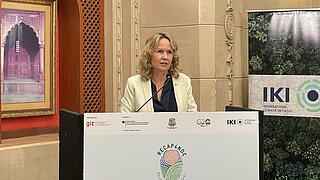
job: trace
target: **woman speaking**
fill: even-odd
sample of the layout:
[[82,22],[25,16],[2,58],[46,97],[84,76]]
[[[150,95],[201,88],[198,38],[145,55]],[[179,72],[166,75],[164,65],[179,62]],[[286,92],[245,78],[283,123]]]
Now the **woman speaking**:
[[139,62],[140,74],[128,78],[123,96],[121,100],[121,112],[193,112],[198,110],[192,92],[191,79],[186,75],[180,72],[179,63],[180,56],[177,53],[178,47],[176,42],[171,35],[164,33],[158,33],[147,39]]

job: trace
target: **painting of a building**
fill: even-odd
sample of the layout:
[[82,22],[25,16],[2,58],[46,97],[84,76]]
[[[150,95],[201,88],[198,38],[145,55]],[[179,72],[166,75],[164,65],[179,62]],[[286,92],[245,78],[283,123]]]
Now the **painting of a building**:
[[2,79],[1,88],[1,103],[39,102],[44,101],[44,28],[45,14],[41,12],[24,11],[8,9],[2,9],[2,15],[1,44],[1,81]]

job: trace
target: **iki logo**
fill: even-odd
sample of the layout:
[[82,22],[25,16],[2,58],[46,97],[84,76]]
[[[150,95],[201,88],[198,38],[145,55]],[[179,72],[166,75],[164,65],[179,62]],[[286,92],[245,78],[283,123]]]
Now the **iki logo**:
[[227,125],[236,125],[237,124],[237,120],[235,119],[227,119],[227,123],[226,121]]
[[296,94],[298,103],[301,108],[305,109],[310,112],[319,112],[320,110],[320,96],[319,98],[320,92],[320,81],[318,80],[306,80],[300,85],[298,89],[298,93]]
[[227,119],[226,122],[226,124],[232,126],[237,125],[241,126],[239,125],[243,125],[243,120],[241,119]]
[[275,102],[276,99],[278,103],[279,102],[289,102],[290,99],[289,94],[289,88],[281,87],[277,88],[273,87],[263,87],[263,102]]
[[176,180],[183,179],[185,178],[185,174],[183,174],[183,159],[187,154],[184,148],[179,145],[175,144],[171,143],[173,144],[166,144],[161,147],[157,152],[157,153],[160,157],[160,170],[162,171],[157,173],[158,177],[159,180]]

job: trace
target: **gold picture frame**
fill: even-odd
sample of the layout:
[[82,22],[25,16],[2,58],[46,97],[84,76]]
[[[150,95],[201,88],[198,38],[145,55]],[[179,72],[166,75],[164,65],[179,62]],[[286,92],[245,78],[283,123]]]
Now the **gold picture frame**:
[[56,113],[56,30],[56,0],[3,0],[1,10],[1,50],[1,118],[20,117],[32,116],[51,115]]

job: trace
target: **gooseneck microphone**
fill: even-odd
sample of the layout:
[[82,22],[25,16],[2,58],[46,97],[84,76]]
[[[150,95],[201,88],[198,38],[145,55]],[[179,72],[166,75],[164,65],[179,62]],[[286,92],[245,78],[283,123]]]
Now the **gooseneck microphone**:
[[147,101],[143,104],[135,111],[133,112],[139,112],[152,98],[157,95],[159,91],[161,91],[170,81],[171,77],[172,76],[168,74],[167,76],[166,74],[166,80],[162,87],[153,94]]

